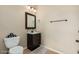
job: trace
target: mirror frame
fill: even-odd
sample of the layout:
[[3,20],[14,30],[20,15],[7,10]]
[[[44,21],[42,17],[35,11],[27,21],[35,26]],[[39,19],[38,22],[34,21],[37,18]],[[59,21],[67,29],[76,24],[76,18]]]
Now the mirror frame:
[[[26,12],[25,13],[25,29],[36,29],[36,16],[30,13]],[[30,27],[26,26],[28,25],[27,21],[29,20],[27,16],[27,15],[35,17],[34,18],[34,25],[33,23],[34,27]]]

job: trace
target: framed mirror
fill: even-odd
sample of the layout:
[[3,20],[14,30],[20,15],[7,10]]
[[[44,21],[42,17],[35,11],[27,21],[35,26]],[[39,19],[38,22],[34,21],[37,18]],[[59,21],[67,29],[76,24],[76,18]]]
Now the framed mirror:
[[32,14],[25,12],[25,29],[35,29],[36,27],[36,16]]

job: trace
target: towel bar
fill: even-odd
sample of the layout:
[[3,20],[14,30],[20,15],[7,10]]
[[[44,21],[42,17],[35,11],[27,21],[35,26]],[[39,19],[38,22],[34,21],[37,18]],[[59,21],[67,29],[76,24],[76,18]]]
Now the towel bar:
[[63,20],[58,20],[50,21],[50,23],[57,22],[68,21],[67,19]]

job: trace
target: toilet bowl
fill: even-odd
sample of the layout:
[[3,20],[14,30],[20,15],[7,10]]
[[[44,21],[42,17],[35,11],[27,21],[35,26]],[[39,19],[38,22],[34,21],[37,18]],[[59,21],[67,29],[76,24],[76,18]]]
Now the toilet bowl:
[[4,37],[4,41],[6,48],[9,48],[9,53],[12,54],[23,54],[23,47],[21,46],[19,46],[20,37],[19,36],[17,37],[5,38]]
[[14,53],[19,54],[23,54],[23,47],[19,46],[14,46],[16,47],[10,48],[9,53],[12,54],[16,54]]

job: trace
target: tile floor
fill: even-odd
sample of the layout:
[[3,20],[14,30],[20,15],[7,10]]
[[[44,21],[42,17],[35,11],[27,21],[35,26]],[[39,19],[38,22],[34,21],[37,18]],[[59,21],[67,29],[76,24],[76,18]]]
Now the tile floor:
[[[55,52],[45,48],[41,46],[42,47],[39,47],[36,49],[32,51],[28,50],[30,49],[25,49],[23,53],[24,54],[59,54]],[[1,54],[7,54],[8,50],[6,51],[1,50],[0,53]]]
[[24,52],[24,54],[58,54],[58,53],[50,50],[43,47],[38,47],[38,48],[32,51],[28,50],[30,49],[25,49]]

